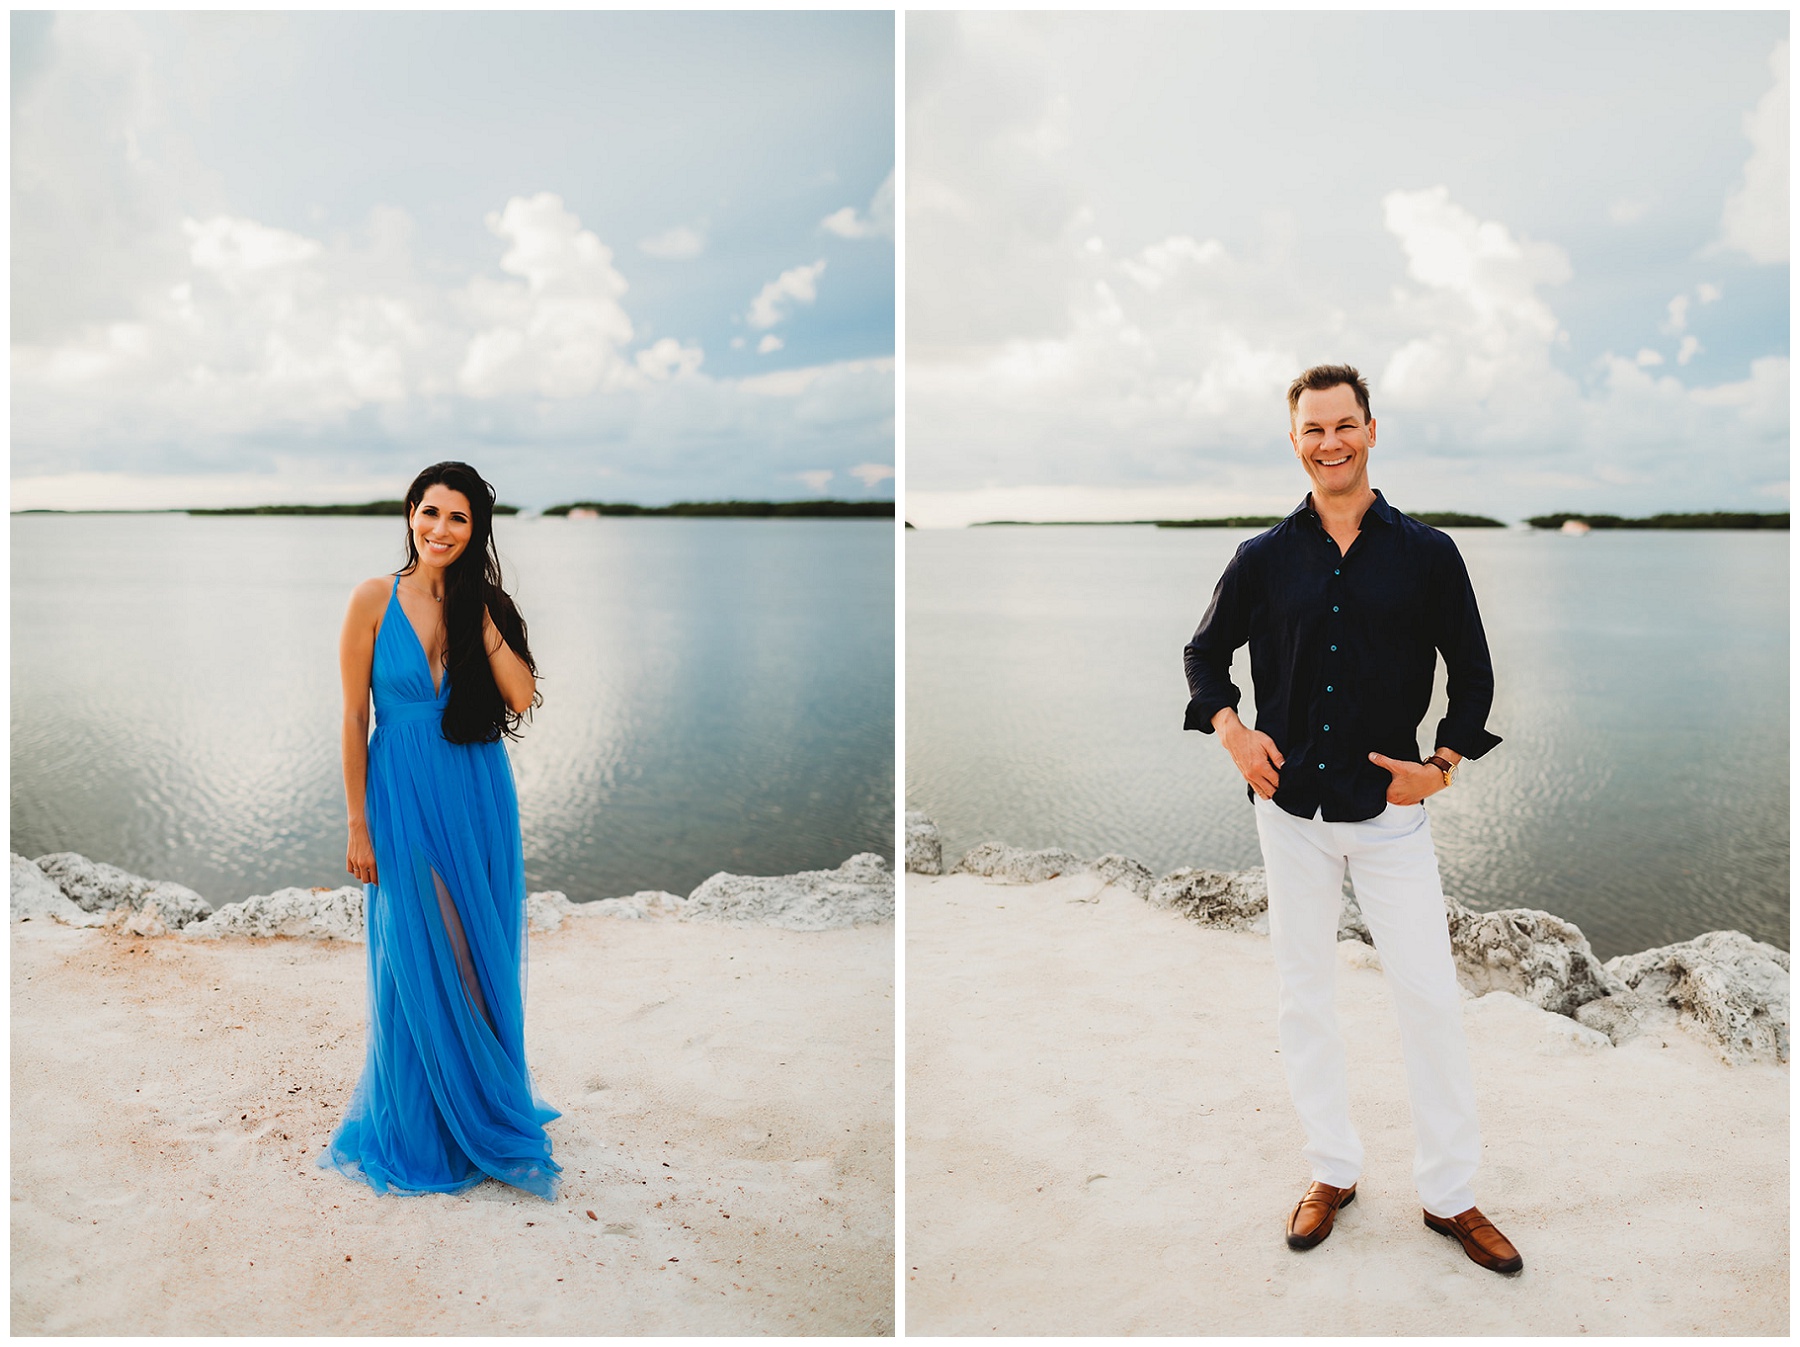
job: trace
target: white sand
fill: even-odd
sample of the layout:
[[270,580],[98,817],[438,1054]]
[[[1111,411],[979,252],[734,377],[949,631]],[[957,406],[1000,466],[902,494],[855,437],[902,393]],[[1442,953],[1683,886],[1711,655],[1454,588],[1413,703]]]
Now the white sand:
[[37,920],[12,926],[12,1328],[15,1333],[101,1334],[700,1333],[705,1334],[890,1333],[894,1324],[893,927],[879,926],[814,933],[592,918],[532,938],[526,1046],[540,1092],[565,1115],[549,1127],[566,1182],[554,1205],[491,1182],[458,1196],[382,1197],[314,1163],[361,1070],[364,1042],[364,947],[291,940],[196,942],[137,939]]
[[1451,1240],[1425,1229],[1411,1178],[1411,1127],[1392,1011],[1378,970],[1340,965],[1339,1010],[1350,1051],[1352,1108],[1368,1154],[1357,1197],[1324,1245],[1300,1254],[1284,1246],[1284,1219],[1309,1179],[1276,1050],[1273,969],[1266,937],[1204,929],[1112,887],[1087,874],[1016,887],[969,876],[907,876],[907,1332],[914,1334],[1785,1334],[1788,1330],[1788,1068],[1724,1065],[1686,1034],[1593,1047],[1581,1027],[1502,995],[1464,1003],[1486,1147],[1476,1201],[1521,1250],[1526,1269],[1511,1279],[1478,1268]]

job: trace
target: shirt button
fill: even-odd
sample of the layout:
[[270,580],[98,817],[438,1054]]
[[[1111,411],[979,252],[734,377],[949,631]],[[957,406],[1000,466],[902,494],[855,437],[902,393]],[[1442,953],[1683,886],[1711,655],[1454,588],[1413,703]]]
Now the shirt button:
[[1337,645],[1334,644],[1329,647],[1332,652],[1336,652],[1338,649]]
[[1325,764],[1321,762],[1318,766],[1318,770],[1325,770]]
[[1333,685],[1327,685],[1325,689],[1326,693],[1330,693],[1334,691]]
[[1330,732],[1330,727],[1328,723],[1323,726],[1323,732]]
[[1337,613],[1340,611],[1338,605],[1333,605],[1331,610],[1333,613]]
[[1334,569],[1333,576],[1341,576],[1341,569]]

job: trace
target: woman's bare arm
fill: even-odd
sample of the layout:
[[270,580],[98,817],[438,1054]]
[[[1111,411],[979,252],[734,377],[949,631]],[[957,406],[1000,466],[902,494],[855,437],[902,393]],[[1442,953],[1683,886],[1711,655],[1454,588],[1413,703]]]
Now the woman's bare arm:
[[483,640],[495,681],[507,706],[516,714],[523,715],[532,705],[536,691],[535,678],[529,669],[507,644],[489,612],[484,609]]
[[347,870],[363,883],[377,883],[376,865],[365,813],[370,692],[374,643],[386,596],[387,582],[379,578],[362,582],[352,594],[340,638],[340,670],[343,688],[342,754],[348,825]]

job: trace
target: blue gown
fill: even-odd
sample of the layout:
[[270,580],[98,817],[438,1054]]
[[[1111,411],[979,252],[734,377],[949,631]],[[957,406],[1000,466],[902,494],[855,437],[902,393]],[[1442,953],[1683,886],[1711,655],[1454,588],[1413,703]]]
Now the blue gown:
[[441,737],[440,717],[449,695],[448,675],[436,692],[426,655],[397,598],[397,578],[375,640],[371,673],[376,725],[368,749],[366,812],[380,882],[365,886],[368,953],[368,1051],[362,1075],[347,1111],[319,1163],[367,1183],[378,1192],[456,1192],[490,1176],[549,1200],[560,1172],[543,1125],[561,1115],[536,1096],[524,1053],[525,891],[516,792],[508,758],[502,743],[454,744]]

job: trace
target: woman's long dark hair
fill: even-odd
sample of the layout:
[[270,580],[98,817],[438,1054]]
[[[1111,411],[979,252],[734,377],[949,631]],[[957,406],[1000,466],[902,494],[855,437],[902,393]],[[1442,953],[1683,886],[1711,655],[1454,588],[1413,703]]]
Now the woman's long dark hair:
[[[441,722],[444,737],[454,743],[496,742],[504,734],[516,738],[523,718],[506,705],[495,682],[482,637],[484,606],[508,645],[536,677],[537,670],[528,646],[525,621],[506,591],[491,528],[496,490],[467,463],[448,461],[431,465],[418,474],[405,495],[407,572],[417,567],[419,558],[412,528],[412,515],[429,486],[440,485],[463,494],[470,503],[471,537],[462,554],[446,569],[442,611],[447,630],[447,653],[450,694]],[[533,706],[541,704],[541,694],[534,694]]]

